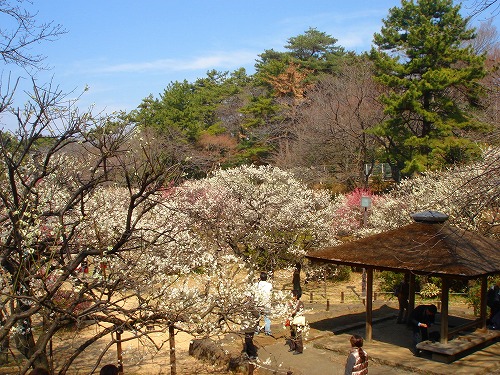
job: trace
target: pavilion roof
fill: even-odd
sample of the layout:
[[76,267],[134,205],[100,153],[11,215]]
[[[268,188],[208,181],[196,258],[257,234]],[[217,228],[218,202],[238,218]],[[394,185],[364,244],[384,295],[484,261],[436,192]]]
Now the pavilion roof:
[[500,273],[500,242],[475,233],[462,230],[442,222],[432,223],[423,221],[414,223],[392,230],[332,247],[328,247],[309,252],[307,258],[311,260],[360,267],[371,267],[377,269],[403,272],[410,271],[419,274],[472,278],[493,274]]

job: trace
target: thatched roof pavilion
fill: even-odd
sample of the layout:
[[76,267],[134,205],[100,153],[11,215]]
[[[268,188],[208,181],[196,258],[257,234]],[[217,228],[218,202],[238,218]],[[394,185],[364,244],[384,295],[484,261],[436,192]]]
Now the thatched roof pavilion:
[[480,235],[453,227],[446,223],[447,215],[432,210],[412,215],[416,222],[399,228],[336,246],[312,251],[306,256],[309,260],[365,268],[367,272],[367,294],[366,298],[367,324],[366,340],[371,340],[371,317],[374,269],[408,273],[410,277],[410,309],[414,308],[415,274],[441,277],[443,282],[441,301],[441,341],[446,342],[448,338],[448,296],[450,279],[482,279],[482,303],[478,323],[482,328],[486,328],[486,298],[487,276],[500,273],[500,242]]

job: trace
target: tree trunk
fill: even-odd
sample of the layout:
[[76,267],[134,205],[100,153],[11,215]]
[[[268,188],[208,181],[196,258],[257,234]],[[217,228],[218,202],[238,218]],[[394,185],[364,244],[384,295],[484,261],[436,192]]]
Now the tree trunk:
[[8,363],[9,350],[9,346],[10,342],[8,337],[1,342],[0,343],[0,366]]
[[[5,339],[0,341],[0,365],[2,365],[8,363],[9,347],[10,342],[9,341],[9,336],[7,335]],[[4,316],[1,310],[0,311],[0,324],[2,327],[5,323],[5,321]]]
[[[31,323],[30,319],[27,319],[23,322],[21,332],[14,334],[14,340],[16,347],[19,351],[26,359],[31,360],[35,354],[36,348],[35,340],[31,328]],[[34,367],[42,367],[48,369],[49,367],[49,363],[45,349],[37,354],[32,363]]]

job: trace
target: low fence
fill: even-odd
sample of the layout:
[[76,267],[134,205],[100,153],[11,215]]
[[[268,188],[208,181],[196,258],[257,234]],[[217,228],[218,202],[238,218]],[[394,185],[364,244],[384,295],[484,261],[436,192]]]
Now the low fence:
[[[304,291],[302,298],[304,302],[319,304],[324,304],[327,312],[330,308],[330,303],[363,303],[363,306],[366,302],[366,294],[362,292],[357,292],[354,287],[350,288],[348,286],[347,290],[343,290],[335,293],[327,293],[319,291]],[[388,302],[392,300],[397,303],[397,299],[392,292],[377,291],[373,293],[373,301],[386,301]],[[424,303],[432,303],[436,305],[439,311],[441,310],[441,301],[421,298],[419,293],[416,293],[416,302]],[[466,293],[450,293],[450,296],[454,295],[457,296],[466,296]],[[308,300],[306,296],[306,295],[308,295]]]

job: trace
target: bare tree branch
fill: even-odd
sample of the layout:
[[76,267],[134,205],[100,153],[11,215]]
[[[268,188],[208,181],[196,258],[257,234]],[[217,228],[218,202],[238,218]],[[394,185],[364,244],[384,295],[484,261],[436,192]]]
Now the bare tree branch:
[[[53,41],[57,39],[66,32],[61,25],[52,22],[44,23],[37,23],[37,13],[31,13],[20,5],[22,1],[17,1],[17,4],[13,4],[8,0],[0,0],[0,22],[2,26],[0,29],[0,55],[2,60],[7,64],[12,63],[24,68],[30,67],[40,69],[45,56],[41,54],[32,54],[29,50],[43,41]],[[13,25],[7,29],[4,25]]]

